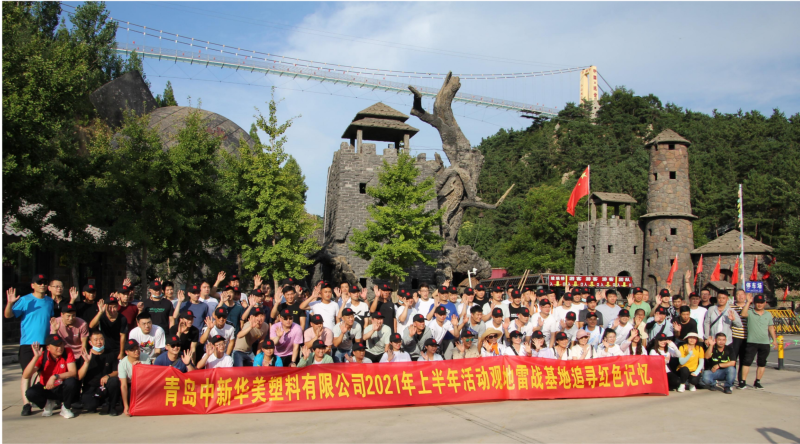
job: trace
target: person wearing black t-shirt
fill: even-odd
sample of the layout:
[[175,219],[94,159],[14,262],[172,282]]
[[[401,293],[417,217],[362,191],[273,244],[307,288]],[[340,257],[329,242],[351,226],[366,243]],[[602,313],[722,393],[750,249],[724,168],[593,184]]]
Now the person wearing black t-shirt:
[[90,337],[91,351],[84,354],[84,363],[78,371],[78,377],[82,382],[82,390],[81,401],[85,410],[93,414],[100,405],[109,399],[109,412],[115,413],[116,402],[120,397],[120,382],[117,376],[118,356],[105,348],[105,340],[102,332],[95,330]]
[[717,333],[714,340],[707,338],[705,341],[707,347],[704,358],[705,369],[702,375],[703,384],[713,391],[716,389],[716,381],[724,380],[724,394],[732,394],[732,388],[736,380],[737,375],[735,366],[736,362],[731,346],[726,345],[727,338],[724,333]]
[[118,313],[118,302],[116,297],[110,296],[107,301],[100,300],[97,305],[100,310],[94,318],[90,321],[89,326],[92,329],[97,329],[104,334],[107,351],[117,354],[119,360],[124,357],[123,350],[123,345],[126,339],[127,333],[127,319]]
[[375,296],[370,308],[371,315],[379,311],[384,317],[384,325],[390,327],[392,334],[397,330],[395,306],[391,299],[391,287],[387,282],[378,286],[376,284],[373,288]]
[[475,293],[475,296],[473,300],[473,303],[478,305],[479,307],[484,308],[482,307],[490,302],[490,298],[486,297],[486,290],[484,284],[477,284],[474,289]]
[[508,308],[510,321],[513,322],[515,321],[519,314],[525,308],[522,304],[522,296],[520,291],[516,289],[509,290],[511,302]]
[[149,312],[153,324],[162,328],[166,333],[174,323],[172,316],[174,309],[173,304],[168,300],[163,297],[162,288],[160,282],[155,281],[150,284],[149,289],[150,298],[142,302],[143,306],[143,311]]
[[292,316],[293,322],[304,328],[306,319],[306,311],[300,309],[301,302],[297,296],[295,288],[290,285],[285,285],[275,297],[275,302],[280,300],[281,295],[285,298],[285,302],[273,306],[270,314],[270,318],[277,319],[278,313],[287,309],[290,310]]
[[82,318],[85,322],[90,323],[98,313],[97,300],[97,288],[92,284],[86,284],[83,288],[83,297],[81,301],[77,301],[72,305],[75,305],[77,317]]
[[694,333],[699,334],[698,329],[697,322],[691,318],[691,307],[684,305],[679,308],[679,317],[672,320],[673,329],[677,342],[681,343],[685,342],[685,337],[690,333]]
[[199,342],[200,334],[199,330],[193,325],[194,316],[191,311],[185,311],[179,315],[178,323],[172,326],[169,330],[169,335],[178,336],[180,340],[181,353],[188,350],[193,358],[193,362],[198,362],[197,355],[198,351],[197,343]]

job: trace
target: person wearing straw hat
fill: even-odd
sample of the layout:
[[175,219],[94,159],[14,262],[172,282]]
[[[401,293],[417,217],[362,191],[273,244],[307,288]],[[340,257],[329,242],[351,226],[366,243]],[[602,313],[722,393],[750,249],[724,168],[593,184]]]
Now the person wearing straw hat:
[[696,387],[700,381],[700,375],[704,367],[704,354],[703,350],[698,344],[700,338],[698,334],[694,333],[690,333],[685,337],[686,343],[680,346],[679,351],[680,351],[679,364],[677,371],[679,379],[679,385],[677,391],[683,393],[688,386],[689,391],[696,391]]
[[482,335],[477,346],[481,349],[481,356],[485,357],[502,356],[505,348],[503,344],[498,341],[503,335],[503,331],[490,327]]

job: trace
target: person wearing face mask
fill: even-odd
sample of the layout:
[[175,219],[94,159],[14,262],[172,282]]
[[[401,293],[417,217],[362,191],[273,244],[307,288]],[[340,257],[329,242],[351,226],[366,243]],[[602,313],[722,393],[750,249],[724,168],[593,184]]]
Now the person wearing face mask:
[[172,316],[174,307],[170,301],[164,299],[160,281],[153,281],[150,285],[148,290],[149,294],[149,298],[141,303],[143,307],[142,311],[150,314],[153,324],[159,326],[166,332],[174,325],[175,321]]
[[107,350],[105,346],[105,339],[103,333],[96,330],[92,332],[89,342],[91,347],[88,353],[84,353],[84,363],[78,370],[78,379],[82,381],[82,388],[81,401],[84,410],[90,413],[96,412],[97,408],[110,399],[118,400],[120,396],[120,383],[117,369],[119,360],[116,354]]
[[123,345],[126,339],[128,328],[126,318],[118,314],[118,302],[116,297],[111,296],[105,301],[101,300],[97,303],[99,311],[89,325],[90,329],[98,329],[104,334],[106,346],[110,352],[117,353],[118,358],[122,360],[123,354]]

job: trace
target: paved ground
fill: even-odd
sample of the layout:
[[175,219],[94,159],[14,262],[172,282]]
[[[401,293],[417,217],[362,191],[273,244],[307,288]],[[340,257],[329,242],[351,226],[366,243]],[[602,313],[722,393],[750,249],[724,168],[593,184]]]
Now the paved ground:
[[800,442],[800,423],[796,418],[800,401],[800,372],[768,370],[763,381],[767,389],[759,392],[750,388],[730,395],[702,390],[680,394],[673,392],[667,397],[639,397],[604,399],[495,402],[433,407],[335,411],[325,412],[153,417],[113,417],[85,414],[68,421],[57,415],[43,419],[37,409],[31,417],[20,417],[19,379],[21,372],[18,365],[5,365],[3,369],[3,442],[48,442],[52,443],[141,442],[337,442],[360,443],[403,442],[656,442]]

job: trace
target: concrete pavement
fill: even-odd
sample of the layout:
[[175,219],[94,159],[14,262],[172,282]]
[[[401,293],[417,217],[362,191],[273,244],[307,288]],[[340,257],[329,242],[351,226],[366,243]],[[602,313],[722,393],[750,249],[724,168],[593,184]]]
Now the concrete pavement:
[[31,417],[20,417],[19,378],[21,374],[18,365],[3,366],[3,442],[97,443],[102,442],[183,442],[204,443],[237,442],[343,442],[351,443],[415,442],[507,442],[511,443],[538,442],[800,442],[800,423],[795,419],[800,403],[800,372],[768,370],[763,380],[766,390],[734,390],[733,396],[702,390],[680,394],[671,391],[668,397],[654,396],[604,399],[527,401],[513,401],[454,405],[437,407],[413,407],[365,410],[346,410],[325,412],[151,417],[113,417],[86,414],[67,420],[56,414],[49,418],[42,418],[37,408]]

